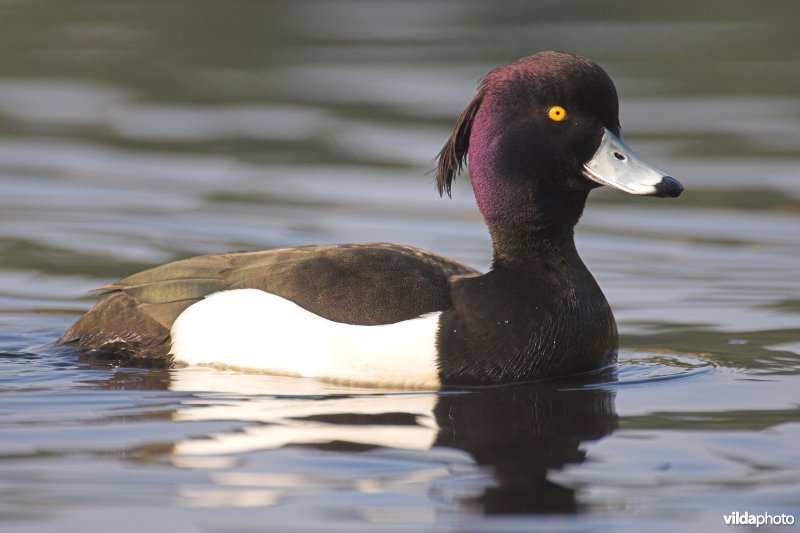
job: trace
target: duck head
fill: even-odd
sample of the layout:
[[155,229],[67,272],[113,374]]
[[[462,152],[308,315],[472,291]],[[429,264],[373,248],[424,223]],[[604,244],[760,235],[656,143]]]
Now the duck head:
[[481,80],[477,94],[461,115],[450,137],[438,156],[437,183],[439,192],[450,195],[452,182],[468,158],[472,184],[479,208],[491,232],[496,249],[513,234],[516,238],[533,233],[572,236],[573,229],[581,215],[590,189],[605,185],[636,195],[676,197],[684,190],[678,181],[640,159],[623,141],[620,132],[618,97],[614,85],[604,70],[587,58],[560,52],[543,52],[494,70]]

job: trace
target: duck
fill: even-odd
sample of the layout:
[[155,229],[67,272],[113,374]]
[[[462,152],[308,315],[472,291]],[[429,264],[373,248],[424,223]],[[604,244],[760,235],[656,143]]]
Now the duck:
[[443,256],[410,246],[389,243],[322,245],[206,255],[175,261],[137,273],[104,287],[96,304],[61,335],[57,343],[89,353],[166,365],[209,365],[368,386],[425,389],[496,385],[544,380],[589,372],[614,365],[618,350],[618,333],[613,313],[600,287],[579,256],[573,234],[591,191],[604,185],[637,196],[678,197],[684,189],[679,181],[638,157],[622,138],[616,87],[607,73],[591,59],[566,52],[547,51],[534,54],[485,74],[436,159],[436,187],[440,196],[451,196],[454,179],[467,168],[479,212],[489,230],[492,246],[491,268],[485,273]]

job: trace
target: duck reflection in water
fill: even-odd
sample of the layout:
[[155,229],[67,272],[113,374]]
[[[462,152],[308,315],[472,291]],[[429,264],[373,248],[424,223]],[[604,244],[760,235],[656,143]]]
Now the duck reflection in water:
[[574,489],[557,484],[548,479],[548,472],[585,461],[586,452],[580,447],[584,442],[597,440],[611,433],[618,423],[614,409],[613,392],[599,389],[570,387],[562,382],[495,388],[459,395],[441,395],[434,411],[440,428],[434,446],[449,446],[467,451],[478,464],[492,469],[497,486],[489,487],[476,501],[486,514],[505,513],[569,513],[578,511]]
[[[241,430],[177,443],[172,452],[174,457],[186,459],[218,455],[261,451],[286,447],[300,447],[339,453],[357,453],[385,449],[432,451],[433,456],[424,456],[425,463],[444,462],[448,470],[462,459],[489,472],[493,478],[478,494],[465,497],[462,490],[456,490],[460,504],[487,514],[529,513],[572,513],[578,511],[575,489],[557,484],[548,479],[548,472],[585,461],[586,452],[581,446],[610,434],[617,426],[613,391],[587,386],[587,380],[573,380],[433,393],[363,394],[364,390],[344,390],[344,394],[332,395],[329,388],[324,396],[297,396],[297,381],[292,387],[294,395],[248,396],[248,401],[214,401],[222,390],[246,393],[231,374],[229,384],[218,382],[199,387],[203,377],[220,378],[220,374],[197,368],[173,374],[172,390],[216,390],[203,405],[180,410],[174,415],[181,420],[235,420],[258,422]],[[253,382],[253,389],[263,391],[266,384]],[[463,450],[469,457],[453,454],[454,450]],[[448,474],[447,483],[454,479]]]

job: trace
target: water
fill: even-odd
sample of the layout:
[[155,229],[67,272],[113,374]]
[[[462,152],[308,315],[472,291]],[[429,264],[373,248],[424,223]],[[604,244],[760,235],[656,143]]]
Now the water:
[[[800,514],[800,64],[800,12],[795,2],[674,4],[643,2],[612,8],[591,2],[260,2],[117,2],[0,1],[0,400],[0,528],[15,531],[136,531],[156,528],[177,531],[501,531],[722,530],[728,512]],[[544,48],[587,54],[602,64],[618,84],[626,139],[641,155],[681,179],[688,191],[677,201],[630,197],[611,191],[594,192],[577,235],[579,250],[608,296],[621,329],[620,365],[585,380],[434,394],[345,388],[309,380],[197,368],[151,369],[83,358],[46,347],[92,302],[88,290],[148,266],[199,253],[335,242],[386,241],[411,243],[485,269],[490,259],[489,244],[465,179],[456,184],[453,201],[436,198],[427,170],[480,76],[489,69]]]

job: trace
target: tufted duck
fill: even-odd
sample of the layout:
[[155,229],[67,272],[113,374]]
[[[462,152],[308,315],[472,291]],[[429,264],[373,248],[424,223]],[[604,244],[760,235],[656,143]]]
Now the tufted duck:
[[63,334],[59,341],[94,352],[173,363],[214,364],[376,386],[435,388],[445,385],[478,385],[507,383],[563,376],[601,368],[615,361],[618,342],[615,321],[605,297],[576,251],[573,235],[590,190],[605,184],[635,195],[677,197],[683,189],[679,182],[639,159],[621,139],[616,88],[602,68],[584,57],[559,52],[542,52],[487,74],[438,156],[437,181],[439,194],[451,194],[451,184],[467,160],[476,201],[492,237],[493,267],[485,275],[449,259],[416,248],[391,244],[358,244],[304,247],[204,256],[173,262],[134,275],[106,287],[100,301]]

